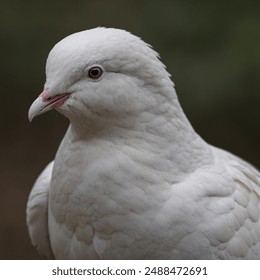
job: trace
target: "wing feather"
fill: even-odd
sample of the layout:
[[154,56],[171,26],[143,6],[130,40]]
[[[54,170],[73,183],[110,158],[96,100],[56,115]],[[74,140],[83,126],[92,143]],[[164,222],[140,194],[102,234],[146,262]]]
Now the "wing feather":
[[48,203],[49,189],[52,171],[54,162],[52,160],[45,168],[39,176],[36,181],[30,193],[28,200],[26,214],[27,225],[32,243],[37,249],[40,254],[50,259],[54,258],[51,247],[50,243],[48,227]]

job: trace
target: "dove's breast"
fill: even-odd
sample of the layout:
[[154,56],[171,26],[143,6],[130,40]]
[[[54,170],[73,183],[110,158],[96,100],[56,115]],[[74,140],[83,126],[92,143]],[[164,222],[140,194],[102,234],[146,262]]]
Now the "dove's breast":
[[[183,219],[183,213],[178,210],[173,216],[166,212],[173,209],[168,209],[167,202],[173,197],[171,183],[169,177],[165,175],[165,170],[158,170],[158,157],[156,153],[139,150],[135,152],[134,148],[129,148],[99,140],[94,143],[88,142],[83,143],[71,142],[67,136],[63,141],[55,159],[55,163],[50,190],[49,219],[50,239],[56,258],[99,258],[133,258],[170,258],[169,244],[172,248],[182,235],[182,229],[178,229],[180,221],[176,221],[176,226],[174,219]],[[179,208],[185,204],[186,192],[177,196],[174,207]],[[172,227],[175,227],[176,236],[171,233]]]
[[[83,259],[180,259],[257,258],[253,250],[258,250],[259,238],[259,193],[254,181],[250,182],[250,175],[245,175],[247,171],[240,172],[239,167],[232,167],[233,157],[224,157],[220,151],[215,152],[215,159],[212,163],[199,168],[193,172],[174,182],[174,167],[170,173],[170,167],[163,162],[155,151],[141,149],[135,150],[134,146],[130,147],[114,142],[99,139],[94,141],[73,142],[66,136],[56,156],[50,191],[49,210],[49,225],[51,245],[56,258]],[[257,211],[251,211],[252,206]],[[238,215],[242,221],[236,219]],[[244,187],[245,182],[249,187]],[[242,180],[248,180],[238,184]]]

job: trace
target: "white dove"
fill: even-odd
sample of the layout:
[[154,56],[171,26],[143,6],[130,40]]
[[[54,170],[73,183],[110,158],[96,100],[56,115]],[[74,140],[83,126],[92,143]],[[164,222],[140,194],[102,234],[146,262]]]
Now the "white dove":
[[27,207],[27,222],[32,243],[36,246],[39,252],[48,258],[65,259],[260,259],[260,176],[258,171],[248,163],[225,151],[209,145],[195,132],[180,106],[173,84],[165,67],[160,61],[156,52],[139,38],[124,30],[109,28],[97,28],[70,35],[55,45],[48,56],[46,68],[46,82],[43,91],[30,107],[29,120],[54,108],[70,120],[70,125],[61,143],[54,160],[49,164],[36,181],[30,194]]

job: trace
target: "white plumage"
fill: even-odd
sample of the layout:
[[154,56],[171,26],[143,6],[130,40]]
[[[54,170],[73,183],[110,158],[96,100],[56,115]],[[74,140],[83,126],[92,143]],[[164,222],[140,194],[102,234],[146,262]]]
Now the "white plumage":
[[229,153],[209,145],[195,132],[181,109],[171,80],[165,68],[154,51],[140,39],[125,31],[111,28],[98,28],[72,34],[54,46],[49,55],[46,67],[46,82],[43,93],[35,100],[29,111],[29,119],[54,108],[70,120],[70,126],[57,152],[54,162],[50,163],[36,181],[29,197],[27,208],[27,221],[30,235],[33,243],[42,254],[49,258],[66,259],[260,259],[260,179],[259,172],[249,164]]

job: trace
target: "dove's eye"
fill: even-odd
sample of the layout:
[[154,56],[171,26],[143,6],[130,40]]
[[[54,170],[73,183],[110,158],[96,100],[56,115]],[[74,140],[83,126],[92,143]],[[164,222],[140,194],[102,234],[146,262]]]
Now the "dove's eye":
[[88,74],[89,78],[94,79],[92,80],[96,80],[99,79],[102,75],[103,71],[102,68],[101,68],[97,66],[93,67],[88,70]]

